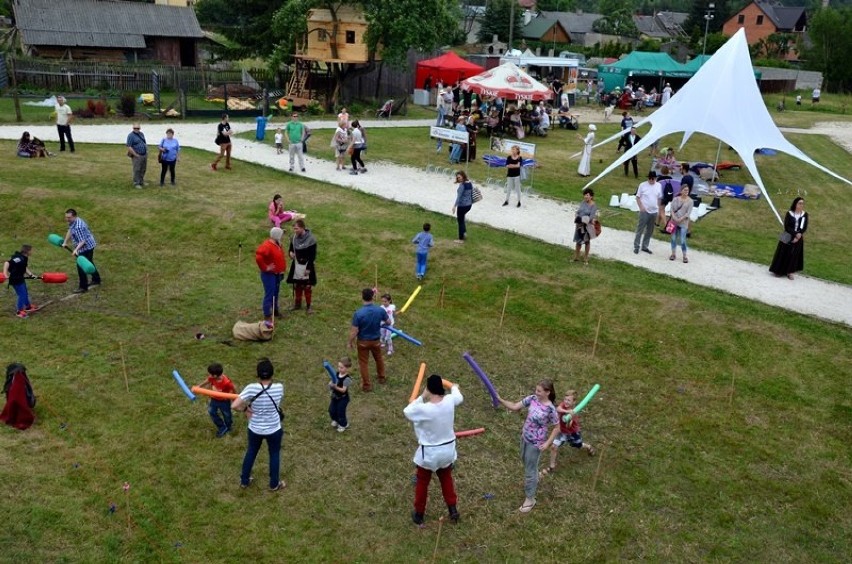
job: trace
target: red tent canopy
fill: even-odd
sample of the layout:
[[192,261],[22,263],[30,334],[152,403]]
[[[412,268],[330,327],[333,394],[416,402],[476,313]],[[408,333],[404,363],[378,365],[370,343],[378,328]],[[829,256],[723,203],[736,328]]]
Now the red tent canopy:
[[440,79],[446,85],[451,85],[460,80],[479,74],[485,70],[483,67],[467,61],[451,51],[445,54],[433,59],[424,60],[417,63],[415,84],[415,88],[423,88],[424,82],[430,74],[432,78],[431,86],[434,88]]

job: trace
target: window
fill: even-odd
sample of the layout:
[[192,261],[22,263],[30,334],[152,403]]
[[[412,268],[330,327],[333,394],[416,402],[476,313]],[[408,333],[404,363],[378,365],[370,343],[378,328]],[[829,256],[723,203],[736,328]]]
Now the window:
[[762,15],[758,15],[756,19],[756,25],[762,25],[764,20],[764,16]]
[[349,30],[346,31],[346,36],[345,40],[347,44],[354,44],[355,42],[355,31]]
[[741,25],[742,23],[743,25],[745,21],[745,17],[743,14],[739,14],[737,19],[737,23]]
[[321,42],[327,42],[328,40],[328,35],[327,30],[323,29],[319,29],[318,32],[318,41]]

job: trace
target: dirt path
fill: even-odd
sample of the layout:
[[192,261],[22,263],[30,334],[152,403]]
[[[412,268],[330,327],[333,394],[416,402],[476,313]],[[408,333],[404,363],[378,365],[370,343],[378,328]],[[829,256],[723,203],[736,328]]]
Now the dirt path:
[[[594,268],[595,259],[617,260],[637,267],[781,308],[852,326],[852,287],[800,275],[793,281],[775,278],[767,271],[767,264],[757,264],[697,250],[690,250],[690,264],[668,261],[669,245],[657,239],[652,242],[653,255],[632,253],[633,233],[605,228],[605,232],[592,245],[593,260],[589,268]],[[364,156],[369,173],[355,176],[334,170],[333,163],[306,156],[307,177],[376,195],[390,200],[413,204],[450,216],[456,190],[450,177],[371,159],[381,157],[368,151]],[[527,197],[522,208],[502,207],[503,191],[483,185],[484,200],[476,204],[468,216],[470,222],[469,237],[476,238],[476,223],[518,233],[553,244],[573,246],[570,240],[574,207],[537,196]],[[271,147],[239,138],[234,144],[233,155],[237,158],[284,171],[288,168],[287,155],[277,155]],[[129,130],[126,125],[74,126],[73,133],[77,141],[124,144]],[[217,147],[212,143],[216,124],[175,124],[176,135],[182,145],[212,151]],[[812,130],[786,130],[829,135],[852,152],[852,128],[844,124],[820,124]],[[0,138],[17,140],[24,129],[43,139],[56,140],[56,128],[48,125],[0,127]],[[392,122],[364,121],[365,128],[425,126],[432,122],[423,120],[401,120]],[[152,143],[158,142],[160,132],[154,133],[154,126],[142,126]],[[63,154],[57,158],[85,159],[85,148],[81,147],[75,155]],[[310,127],[316,129],[334,127],[332,122],[307,122]],[[329,148],[314,144],[310,152],[330,152]],[[252,125],[235,125],[235,132],[253,130]]]

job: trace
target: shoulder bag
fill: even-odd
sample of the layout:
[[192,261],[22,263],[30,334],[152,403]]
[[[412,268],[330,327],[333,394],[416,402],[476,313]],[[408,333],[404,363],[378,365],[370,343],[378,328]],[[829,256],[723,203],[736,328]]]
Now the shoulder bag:
[[266,393],[266,394],[272,402],[275,407],[277,412],[279,416],[279,420],[283,421],[284,417],[284,413],[280,408],[278,404],[276,404],[273,398],[268,392],[268,388],[272,386],[270,385],[271,386],[264,388],[261,384],[262,390],[255,395],[249,402],[248,402],[250,406],[261,394]]
[[476,186],[472,186],[472,202],[475,203],[480,202],[483,198],[483,196],[480,190]]
[[784,244],[790,244],[792,240],[792,235],[788,232],[783,230],[779,236],[779,241]]

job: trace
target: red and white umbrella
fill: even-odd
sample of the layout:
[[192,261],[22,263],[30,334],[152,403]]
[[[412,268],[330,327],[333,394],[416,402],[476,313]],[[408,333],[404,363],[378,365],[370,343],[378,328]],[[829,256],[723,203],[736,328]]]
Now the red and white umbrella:
[[551,89],[536,80],[511,62],[508,62],[460,82],[463,90],[486,96],[499,97],[510,99],[539,101],[552,98],[553,94]]

